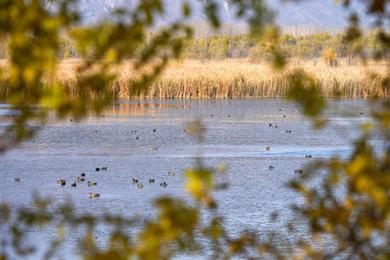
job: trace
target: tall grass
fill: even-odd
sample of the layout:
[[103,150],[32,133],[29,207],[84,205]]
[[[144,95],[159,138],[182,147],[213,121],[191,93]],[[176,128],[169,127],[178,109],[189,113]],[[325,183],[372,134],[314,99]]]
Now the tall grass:
[[[179,64],[173,64],[166,72],[163,77],[150,87],[148,94],[148,98],[193,98],[197,99],[212,98],[220,99],[233,98],[280,97],[285,96],[288,90],[289,84],[285,76],[293,67],[287,68],[285,73],[276,72],[266,64],[254,64],[244,60],[230,60],[228,61],[209,61],[204,63],[196,61],[189,61]],[[385,67],[372,65],[367,67],[359,66],[347,66],[331,67],[318,63],[315,65],[308,62],[300,66],[316,78],[320,84],[322,89],[322,94],[327,97],[333,97],[337,96],[346,97],[381,97],[389,95],[383,83]],[[376,72],[375,76],[372,72]]]
[[[134,76],[130,62],[112,69],[119,76],[112,85],[118,98],[181,99],[227,99],[271,97],[284,97],[288,91],[289,83],[283,73],[274,71],[266,64],[255,64],[246,60],[232,59],[234,60],[210,61],[203,61],[188,60],[171,64],[164,73],[149,89],[147,93],[143,93],[136,97],[130,96],[129,88],[131,84],[130,80]],[[330,97],[338,96],[355,98],[362,97],[384,97],[390,95],[384,84],[385,65],[373,64],[365,66],[355,65],[351,66],[341,65],[337,67],[330,67],[320,62],[310,62],[300,62],[300,67],[315,77],[321,85],[323,96]],[[60,64],[55,80],[60,80],[68,87],[69,91],[76,91],[78,86],[78,76],[76,71],[77,61],[65,61]],[[0,92],[5,93],[6,84],[2,83],[0,87]],[[286,69],[286,73],[295,67],[292,65]]]

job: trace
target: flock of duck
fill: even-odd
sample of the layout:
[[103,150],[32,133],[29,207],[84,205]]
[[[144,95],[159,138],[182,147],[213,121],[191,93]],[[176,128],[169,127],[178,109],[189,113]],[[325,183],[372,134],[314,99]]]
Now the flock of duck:
[[[86,175],[83,171],[79,176],[77,176],[75,181],[71,183],[71,187],[76,187],[82,183],[85,183],[86,181]],[[88,197],[92,199],[93,198],[99,198],[101,194],[93,192],[89,192]],[[58,184],[62,187],[66,186],[67,182],[65,179],[60,179],[55,182]],[[95,181],[88,180],[87,182],[87,186],[90,187],[97,186],[97,182]],[[96,167],[95,170],[97,172],[103,171],[107,171],[107,166],[102,166],[104,167]]]
[[[71,183],[71,187],[76,187],[82,183],[85,183],[86,179],[86,175],[83,171],[76,179],[75,181]],[[132,178],[132,182],[139,190],[145,188],[143,182],[136,178]],[[92,199],[93,198],[99,198],[101,194],[93,192],[89,192],[88,197]],[[94,172],[107,171],[108,167],[103,165],[102,167],[96,167]],[[66,186],[67,182],[65,179],[60,179],[56,182],[62,187]],[[97,186],[97,182],[88,180],[86,185],[89,187]],[[166,188],[168,185],[166,181],[161,181],[159,184],[161,187]],[[269,123],[269,127],[277,129],[279,125],[275,124]],[[148,181],[149,184],[153,184],[157,181],[151,177]],[[302,169],[298,169],[293,172],[300,174],[304,174]],[[21,182],[21,177],[18,176],[13,179],[18,183]],[[169,171],[167,176],[176,176],[176,173]],[[271,147],[266,145],[264,148],[265,151],[270,151]],[[307,159],[312,158],[312,154],[306,154],[305,157]],[[267,168],[271,171],[274,170],[274,166],[271,165]],[[156,151],[158,150],[158,146],[152,146],[152,149]],[[131,130],[131,134],[137,134],[137,130]],[[286,133],[292,133],[292,130],[285,130]],[[153,128],[153,133],[157,132],[157,130]],[[139,136],[135,136],[136,140],[139,140]],[[283,119],[287,117],[286,115],[283,115]],[[214,114],[211,114],[211,117],[214,117]],[[232,116],[228,115],[228,119]],[[183,131],[185,132],[185,128]],[[278,110],[281,111],[281,109]]]
[[[92,181],[90,180],[86,181],[87,176],[85,172],[83,172],[78,176],[77,176],[75,181],[71,183],[70,187],[76,187],[81,184],[86,182],[88,187],[98,186],[96,181]],[[139,189],[143,189],[144,185],[141,180],[137,179],[138,178],[133,178],[132,181],[133,185],[134,185]],[[101,194],[93,192],[89,192],[88,196],[90,199],[99,198]],[[55,182],[58,184],[62,187],[64,187],[67,185],[67,181],[64,179],[59,179]],[[106,166],[102,166],[104,167],[96,167],[94,172],[107,171],[108,167]],[[165,188],[169,185],[168,184],[167,182],[162,180],[159,185],[161,187]],[[14,178],[15,183],[19,183],[21,182],[21,178],[22,177],[18,176]],[[154,178],[150,178],[148,181],[149,184],[153,184],[157,182]],[[167,176],[176,176],[176,172],[169,171]]]
[[[302,174],[305,172],[301,169],[297,169],[293,171],[295,172],[294,173],[298,174]],[[269,124],[268,126],[271,128],[273,128],[277,129],[279,125],[270,123]],[[271,151],[271,147],[269,146],[265,146],[264,149],[266,151]],[[305,157],[307,159],[313,158],[311,154],[306,154]],[[274,170],[274,166],[271,165],[267,168],[271,171]],[[292,132],[292,130],[285,130],[285,133],[291,134]],[[287,118],[287,116],[285,115],[283,115],[283,118]],[[280,108],[279,111],[282,111]]]

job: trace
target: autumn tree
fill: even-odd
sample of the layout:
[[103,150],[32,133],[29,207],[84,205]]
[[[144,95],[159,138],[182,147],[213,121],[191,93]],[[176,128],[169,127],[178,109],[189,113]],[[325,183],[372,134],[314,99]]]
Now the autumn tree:
[[325,49],[322,56],[324,63],[332,67],[335,66],[337,66],[337,55],[333,49],[332,48],[329,48]]

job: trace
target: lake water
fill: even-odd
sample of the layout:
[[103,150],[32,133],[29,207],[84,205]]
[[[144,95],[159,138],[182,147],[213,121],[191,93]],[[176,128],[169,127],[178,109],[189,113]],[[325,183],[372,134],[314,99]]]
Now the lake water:
[[[279,211],[282,221],[291,217],[290,204],[299,200],[299,196],[285,186],[286,182],[295,176],[294,169],[302,168],[309,161],[338,155],[345,157],[350,153],[351,142],[359,136],[360,125],[368,119],[370,104],[364,100],[330,101],[330,107],[326,113],[330,124],[321,131],[313,130],[310,121],[301,116],[297,106],[282,99],[262,99],[255,100],[181,101],[121,101],[101,117],[90,117],[81,122],[70,121],[60,122],[54,121],[44,127],[37,137],[0,157],[0,200],[16,206],[28,205],[33,192],[59,200],[71,199],[79,210],[99,212],[103,210],[128,215],[139,214],[151,217],[154,213],[150,204],[153,199],[162,195],[173,195],[188,198],[183,188],[184,180],[183,171],[194,164],[194,156],[200,153],[205,163],[211,166],[225,164],[229,167],[226,179],[230,184],[229,190],[215,194],[219,201],[219,211],[225,218],[232,234],[247,228],[268,229],[275,228],[270,219],[270,213]],[[207,128],[205,143],[200,145],[184,131],[186,123],[201,117]],[[97,187],[87,187],[86,183],[75,188],[69,186],[81,172],[85,172],[88,180],[97,181]],[[132,178],[139,178],[145,185],[141,190],[132,184]],[[88,199],[88,192],[99,192],[101,197],[95,200]],[[67,185],[62,188],[56,183],[56,179],[67,179]],[[107,172],[95,172],[95,167],[108,166]],[[165,189],[159,186],[159,181],[166,181],[168,185]],[[155,184],[148,184],[149,177],[157,180]],[[20,184],[14,182],[15,176],[21,176]],[[1,106],[0,110],[5,115],[7,107]],[[305,159],[305,154],[311,154],[313,159]],[[168,176],[169,171],[175,172],[177,176]],[[264,150],[265,146],[270,146],[270,151]],[[274,166],[274,170],[269,170],[270,165]],[[270,123],[279,127],[269,127]],[[380,139],[371,141],[380,143]]]

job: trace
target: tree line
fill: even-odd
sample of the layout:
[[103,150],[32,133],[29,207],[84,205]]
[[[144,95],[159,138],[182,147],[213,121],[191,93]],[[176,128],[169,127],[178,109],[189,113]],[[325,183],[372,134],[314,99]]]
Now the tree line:
[[[360,41],[353,46],[346,42],[344,33],[331,34],[326,32],[297,36],[286,34],[280,36],[279,47],[285,58],[297,58],[306,60],[320,58],[330,65],[335,65],[337,58],[347,58],[349,63],[353,62],[358,51],[360,55],[363,51],[368,56],[375,56],[375,53],[381,51],[381,44],[375,31],[372,31],[365,34]],[[181,57],[192,59],[220,59],[243,58],[248,58],[254,61],[263,61],[267,62],[271,60],[272,54],[266,47],[270,44],[266,41],[259,41],[246,34],[240,35],[224,35],[196,38],[194,37],[188,40],[187,47]],[[62,37],[58,57],[62,59],[77,58],[81,57],[76,44],[66,37]],[[3,39],[0,43],[0,59],[7,59],[7,40]],[[141,45],[137,51],[138,55],[142,54],[144,49]]]

